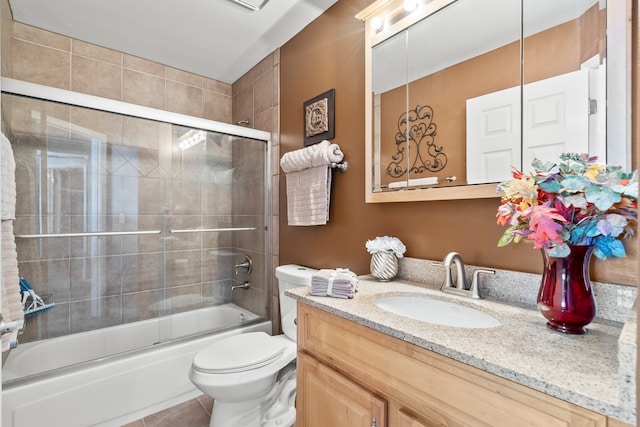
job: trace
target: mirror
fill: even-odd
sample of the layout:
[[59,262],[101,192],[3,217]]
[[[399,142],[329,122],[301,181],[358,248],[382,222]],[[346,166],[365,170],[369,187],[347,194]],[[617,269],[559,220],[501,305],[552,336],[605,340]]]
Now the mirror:
[[[625,36],[626,10],[622,1],[607,7],[606,0],[483,0],[428,0],[424,3],[399,0],[380,0],[356,16],[367,22],[367,121],[366,126],[367,202],[433,200],[496,197],[496,183],[510,178],[512,165],[527,172],[533,158],[556,160],[561,152],[588,152],[609,163],[631,168],[630,135],[628,128],[627,72],[629,51]],[[418,4],[415,10],[407,11],[404,6],[409,3]],[[607,144],[607,140],[626,141],[622,144]]]

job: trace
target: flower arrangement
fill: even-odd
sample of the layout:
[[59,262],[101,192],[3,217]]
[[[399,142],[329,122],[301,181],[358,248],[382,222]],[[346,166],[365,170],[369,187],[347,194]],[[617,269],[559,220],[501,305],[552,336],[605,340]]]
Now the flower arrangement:
[[367,251],[371,254],[382,252],[387,252],[394,253],[397,258],[402,258],[404,253],[406,250],[405,246],[398,238],[394,237],[385,236],[383,237],[376,237],[375,239],[366,241],[366,245]]
[[622,257],[626,255],[621,239],[631,236],[637,225],[637,211],[638,181],[637,172],[627,173],[616,167],[596,163],[597,159],[586,154],[564,153],[557,164],[552,162],[543,162],[537,159],[531,163],[536,172],[528,175],[514,169],[512,180],[499,184],[498,191],[501,195],[501,203],[497,213],[497,223],[507,227],[498,244],[500,248],[512,242],[517,243],[524,238],[533,240],[534,248],[546,248],[549,256],[561,258],[570,254],[570,245],[594,245],[594,254],[599,258]]

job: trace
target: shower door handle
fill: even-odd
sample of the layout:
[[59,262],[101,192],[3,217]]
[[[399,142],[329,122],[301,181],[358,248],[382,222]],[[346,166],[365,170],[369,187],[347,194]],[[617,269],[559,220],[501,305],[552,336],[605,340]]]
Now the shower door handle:
[[[0,316],[0,335],[4,335],[8,333],[11,333],[24,327],[24,320],[20,320],[11,322],[5,322],[1,313]],[[10,342],[9,345],[11,349],[15,348],[18,344],[17,339]]]

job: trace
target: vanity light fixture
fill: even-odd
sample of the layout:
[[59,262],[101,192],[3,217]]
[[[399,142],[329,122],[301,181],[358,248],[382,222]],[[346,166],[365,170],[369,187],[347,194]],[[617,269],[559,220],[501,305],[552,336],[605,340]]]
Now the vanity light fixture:
[[190,148],[203,142],[206,140],[207,132],[202,130],[192,129],[187,132],[178,138],[178,143],[177,145],[180,151],[185,151]]
[[373,16],[370,21],[371,29],[376,32],[379,32],[383,30],[385,25],[384,24],[384,19],[379,16]]
[[416,10],[419,4],[419,0],[404,0],[404,7],[405,11],[410,12]]
[[231,0],[231,1],[247,8],[253,11],[258,11],[262,9],[268,2],[270,0]]

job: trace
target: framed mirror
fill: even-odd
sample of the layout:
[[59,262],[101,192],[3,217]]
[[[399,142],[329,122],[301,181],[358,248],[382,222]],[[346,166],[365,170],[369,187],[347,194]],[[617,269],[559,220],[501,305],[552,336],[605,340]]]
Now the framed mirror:
[[624,2],[608,4],[604,0],[437,0],[380,0],[356,16],[366,22],[366,109],[366,202],[439,200],[497,197],[496,184],[511,177],[512,167],[527,171],[533,159],[556,160],[561,152],[588,152],[606,162],[630,168],[631,154],[629,112],[630,55],[628,17]]

